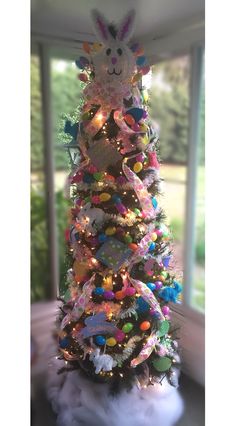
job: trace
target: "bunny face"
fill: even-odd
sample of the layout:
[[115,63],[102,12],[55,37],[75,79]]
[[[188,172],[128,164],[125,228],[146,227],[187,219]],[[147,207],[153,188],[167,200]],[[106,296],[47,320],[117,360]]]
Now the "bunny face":
[[121,83],[131,78],[135,70],[135,59],[133,54],[127,45],[127,43],[130,38],[132,32],[134,20],[134,13],[132,10],[121,23],[118,30],[115,30],[98,11],[93,11],[92,14],[95,30],[97,36],[104,46],[102,50],[94,56],[93,63],[96,81],[112,83]]

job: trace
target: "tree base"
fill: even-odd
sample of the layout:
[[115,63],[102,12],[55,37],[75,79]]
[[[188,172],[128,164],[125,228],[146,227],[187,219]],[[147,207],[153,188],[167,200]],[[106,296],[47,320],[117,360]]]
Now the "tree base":
[[181,416],[183,411],[183,402],[176,388],[170,385],[167,380],[163,380],[161,385],[157,384],[140,390],[135,385],[130,392],[123,391],[116,396],[112,396],[109,391],[109,385],[94,383],[84,377],[76,370],[58,375],[57,371],[64,365],[64,361],[55,360],[50,368],[47,390],[48,397],[57,416],[57,426],[145,426],[173,426]]

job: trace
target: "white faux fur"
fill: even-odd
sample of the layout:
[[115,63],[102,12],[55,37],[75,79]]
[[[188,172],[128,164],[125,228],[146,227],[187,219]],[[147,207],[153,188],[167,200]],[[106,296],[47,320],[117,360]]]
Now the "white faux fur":
[[76,371],[69,372],[58,375],[56,370],[64,365],[64,361],[54,360],[50,368],[47,392],[52,405],[53,409],[57,414],[57,426],[173,426],[180,417],[183,411],[183,402],[177,390],[166,381],[162,385],[151,386],[141,390],[135,387],[129,392],[124,391],[114,398],[108,393],[108,385],[104,384],[96,384],[89,381],[83,377]]

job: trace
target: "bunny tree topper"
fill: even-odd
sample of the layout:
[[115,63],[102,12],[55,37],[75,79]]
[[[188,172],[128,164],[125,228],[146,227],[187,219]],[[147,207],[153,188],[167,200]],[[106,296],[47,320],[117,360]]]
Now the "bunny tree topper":
[[123,83],[130,80],[135,70],[135,59],[133,53],[130,49],[127,44],[131,37],[133,32],[135,19],[135,11],[131,10],[121,22],[117,30],[106,19],[98,10],[92,10],[92,18],[95,32],[99,41],[103,44],[104,48],[93,57],[93,62],[96,81],[113,83],[116,85],[119,83]]

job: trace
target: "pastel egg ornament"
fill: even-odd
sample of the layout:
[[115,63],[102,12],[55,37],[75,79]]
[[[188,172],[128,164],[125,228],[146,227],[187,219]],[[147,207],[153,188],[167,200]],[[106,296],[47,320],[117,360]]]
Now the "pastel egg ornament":
[[105,337],[101,335],[97,335],[95,338],[95,343],[100,346],[101,346],[105,345],[106,341]]
[[147,331],[150,327],[151,325],[149,321],[144,321],[140,324],[139,328],[143,331]]
[[115,335],[115,337],[116,341],[120,343],[121,342],[125,339],[125,334],[122,330],[118,330]]
[[116,339],[113,337],[111,337],[106,340],[106,344],[110,347],[114,347],[117,343]]
[[122,327],[122,331],[125,333],[129,333],[133,328],[133,324],[129,322],[123,325],[125,326]]
[[135,11],[129,11],[115,32],[114,28],[98,10],[92,10],[92,18],[97,39],[102,43],[102,48],[93,57],[93,66],[96,82],[108,84],[113,84],[117,87],[120,83],[124,83],[131,78],[135,70],[135,58],[133,53],[127,44],[132,35],[135,17]]

